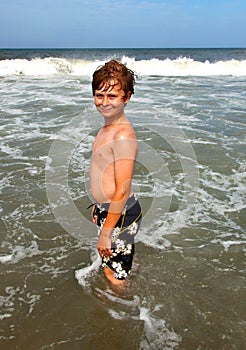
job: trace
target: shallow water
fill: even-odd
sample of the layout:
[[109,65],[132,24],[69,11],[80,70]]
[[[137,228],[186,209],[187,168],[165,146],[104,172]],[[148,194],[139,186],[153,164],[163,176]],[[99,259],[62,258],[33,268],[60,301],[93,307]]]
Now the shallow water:
[[[64,73],[56,75],[5,75],[0,78],[1,192],[1,218],[0,229],[1,241],[0,264],[1,281],[0,290],[1,320],[0,335],[1,347],[9,349],[102,349],[109,346],[113,349],[243,349],[245,341],[245,228],[246,178],[245,159],[246,146],[245,131],[245,103],[246,76],[167,76],[139,75],[136,92],[125,110],[136,130],[140,150],[133,183],[134,191],[138,194],[144,214],[141,230],[136,239],[136,254],[129,284],[124,292],[112,289],[105,280],[95,255],[96,229],[89,219],[91,214],[85,209],[92,201],[88,189],[88,170],[92,142],[102,120],[93,107],[89,76]],[[138,63],[144,65],[139,52]]]

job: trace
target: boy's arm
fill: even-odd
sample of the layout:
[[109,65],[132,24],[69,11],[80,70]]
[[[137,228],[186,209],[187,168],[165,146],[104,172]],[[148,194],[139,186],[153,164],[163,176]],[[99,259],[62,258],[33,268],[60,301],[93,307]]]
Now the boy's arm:
[[115,185],[115,192],[113,196],[109,207],[108,214],[103,226],[101,233],[99,237],[97,246],[99,254],[108,257],[112,256],[111,245],[111,235],[112,231],[115,226],[121,215],[126,202],[130,194],[131,188],[131,183],[133,174],[134,164],[136,158],[137,152],[137,141],[134,133],[124,131],[119,134],[117,138],[113,143],[114,163]]

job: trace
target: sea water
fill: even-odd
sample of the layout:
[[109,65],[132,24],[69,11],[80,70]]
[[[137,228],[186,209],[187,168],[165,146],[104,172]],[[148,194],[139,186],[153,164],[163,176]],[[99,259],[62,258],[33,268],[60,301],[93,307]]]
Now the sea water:
[[[0,140],[1,173],[0,272],[1,276],[0,293],[0,344],[3,349],[126,349],[244,349],[246,313],[245,307],[246,179],[245,155],[246,151],[245,127],[246,109],[246,49],[178,49],[107,50],[0,50]],[[96,250],[97,230],[90,220],[90,212],[85,208],[93,202],[89,190],[88,172],[93,140],[103,121],[93,105],[91,89],[91,75],[97,67],[112,58],[120,60],[138,75],[135,93],[126,108],[126,113],[135,128],[139,144],[139,153],[133,181],[133,189],[138,196],[143,209],[142,227],[136,238],[136,252],[131,276],[124,291],[114,290],[104,278]]]

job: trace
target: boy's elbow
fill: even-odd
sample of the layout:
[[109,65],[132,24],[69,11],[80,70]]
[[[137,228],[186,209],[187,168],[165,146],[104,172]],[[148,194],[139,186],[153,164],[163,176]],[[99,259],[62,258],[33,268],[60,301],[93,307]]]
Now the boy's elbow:
[[117,191],[117,189],[115,194],[116,196],[118,201],[124,201],[128,199],[130,195],[131,191],[131,187],[124,187],[126,188],[122,188]]
[[131,190],[131,180],[129,180],[125,182],[124,186],[122,186],[122,190],[124,198],[128,199],[127,198],[129,197]]

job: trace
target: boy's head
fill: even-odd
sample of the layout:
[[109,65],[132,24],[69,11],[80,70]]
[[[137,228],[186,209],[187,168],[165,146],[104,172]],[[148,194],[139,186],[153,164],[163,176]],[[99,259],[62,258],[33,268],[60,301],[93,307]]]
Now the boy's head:
[[124,93],[125,97],[130,97],[134,92],[135,76],[134,72],[129,69],[123,64],[115,60],[112,60],[104,64],[104,66],[99,67],[94,73],[93,76],[92,84],[93,96],[95,96],[95,90],[101,90],[103,87],[105,91],[112,89],[115,85],[119,85],[121,89]]

